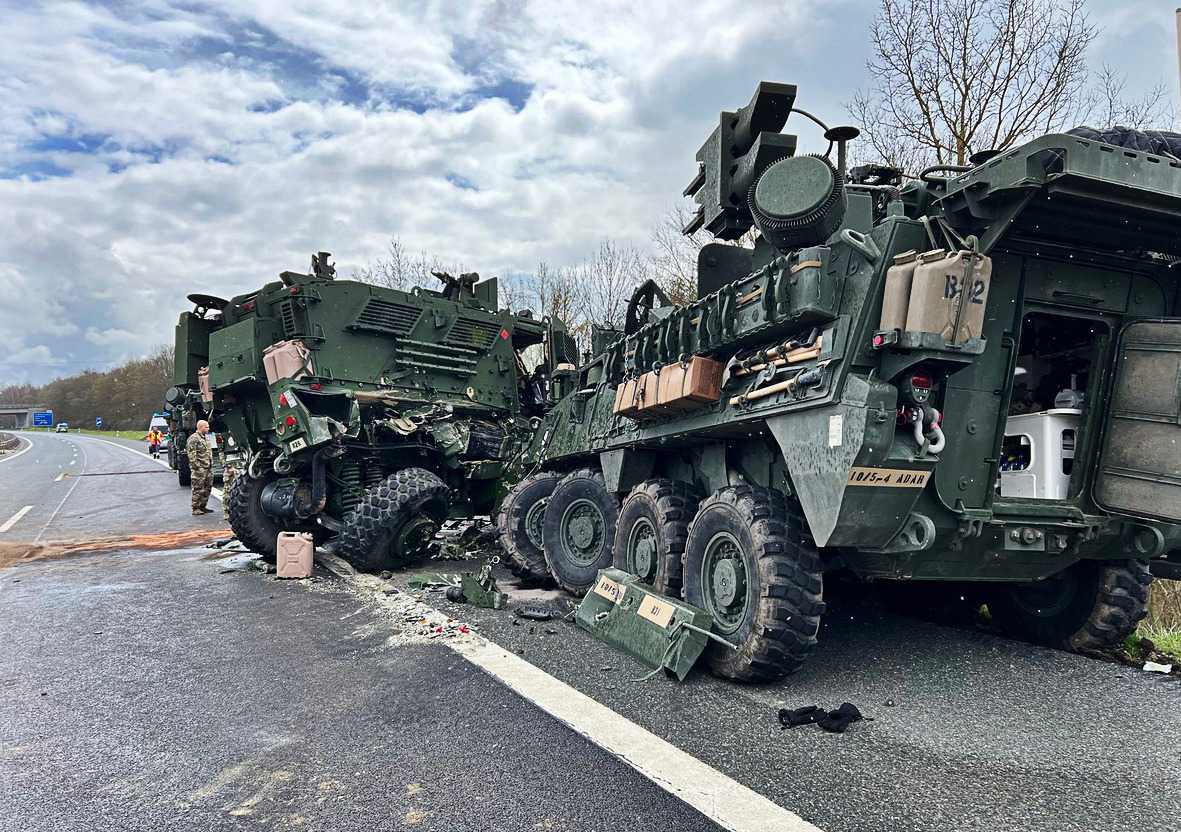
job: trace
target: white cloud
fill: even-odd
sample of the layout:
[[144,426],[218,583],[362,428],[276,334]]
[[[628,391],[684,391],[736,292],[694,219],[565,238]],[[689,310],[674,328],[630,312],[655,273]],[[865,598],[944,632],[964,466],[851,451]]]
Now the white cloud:
[[[389,236],[486,273],[529,270],[541,259],[567,264],[588,254],[605,236],[642,242],[693,172],[693,155],[722,110],[742,105],[761,78],[800,83],[802,105],[836,122],[861,75],[865,28],[873,7],[864,0],[786,0],[738,10],[732,3],[568,3],[561,0],[344,4],[331,0],[149,1],[111,9],[78,3],[8,10],[0,69],[0,167],[29,177],[0,179],[0,330],[18,350],[45,350],[25,368],[29,377],[109,363],[168,341],[187,292],[233,295],[256,287],[286,268],[305,268],[312,250],[333,250],[342,275],[383,251]],[[531,93],[519,109],[488,91],[499,88]],[[47,163],[73,175],[34,181]],[[0,367],[0,385],[11,376],[11,360]],[[476,186],[461,188],[446,178],[451,173]]]

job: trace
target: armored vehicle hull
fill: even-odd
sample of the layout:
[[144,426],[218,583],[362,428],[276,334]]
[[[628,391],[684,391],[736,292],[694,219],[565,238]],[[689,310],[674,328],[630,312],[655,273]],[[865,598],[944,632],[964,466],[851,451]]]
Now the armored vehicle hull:
[[713,243],[700,254],[698,300],[681,308],[654,303],[652,287],[641,287],[630,306],[628,331],[579,370],[578,385],[546,418],[527,456],[532,472],[507,499],[500,531],[519,567],[584,593],[586,574],[613,564],[706,609],[735,651],[714,642],[707,652],[715,672],[737,679],[773,678],[795,670],[816,643],[825,572],[841,568],[865,579],[976,584],[999,626],[1022,637],[1076,651],[1100,651],[1118,644],[1144,614],[1151,563],[1163,573],[1181,548],[1181,304],[1176,223],[1181,220],[1181,164],[1073,135],[1048,135],[973,167],[932,169],[902,188],[896,170],[844,168],[844,145],[857,131],[838,127],[826,134],[839,145],[839,161],[794,156],[795,139],[778,134],[794,104],[795,86],[763,83],[747,108],[720,116],[719,127],[699,152],[700,169],[689,189],[702,207],[694,223],[727,240],[758,227],[754,250]]
[[[267,558],[273,558],[279,531],[311,531],[360,569],[393,569],[421,555],[443,519],[489,513],[498,501],[501,479],[510,475],[548,403],[553,366],[574,362],[572,342],[560,324],[498,310],[495,278],[478,284],[476,275],[438,275],[445,285],[441,292],[422,288],[404,292],[336,278],[326,253],[319,254],[308,274],[285,272],[259,290],[227,300],[190,295],[197,309],[182,314],[177,327],[177,391],[200,398],[204,412],[228,433],[241,470],[225,491],[229,520],[240,541]],[[532,375],[524,371],[523,350],[545,345],[545,357]]]

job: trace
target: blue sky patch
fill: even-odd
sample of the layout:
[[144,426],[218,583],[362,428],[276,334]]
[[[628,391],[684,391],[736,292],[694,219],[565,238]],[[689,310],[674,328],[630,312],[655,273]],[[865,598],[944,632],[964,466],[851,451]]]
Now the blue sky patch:
[[109,134],[97,133],[85,133],[77,135],[45,135],[25,147],[28,151],[49,153],[60,152],[93,154],[99,151],[110,138]]
[[478,186],[468,179],[457,173],[448,172],[445,177],[448,182],[460,189],[478,191]]
[[492,84],[478,88],[475,92],[476,96],[483,99],[498,98],[505,100],[518,112],[523,109],[534,88],[532,84],[514,79],[504,79]]
[[26,178],[33,181],[41,181],[46,179],[68,177],[72,175],[72,170],[61,166],[49,159],[38,159],[19,163],[0,169],[0,179],[17,179]]

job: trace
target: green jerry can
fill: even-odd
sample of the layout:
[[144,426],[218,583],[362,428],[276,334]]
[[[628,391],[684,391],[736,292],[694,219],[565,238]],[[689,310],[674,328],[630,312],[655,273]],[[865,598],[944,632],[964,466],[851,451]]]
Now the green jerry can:
[[624,651],[655,670],[662,669],[682,681],[703,651],[710,637],[711,617],[707,612],[690,604],[655,593],[636,576],[614,568],[599,570],[595,586],[585,597],[578,608],[575,619],[578,626],[605,642]]

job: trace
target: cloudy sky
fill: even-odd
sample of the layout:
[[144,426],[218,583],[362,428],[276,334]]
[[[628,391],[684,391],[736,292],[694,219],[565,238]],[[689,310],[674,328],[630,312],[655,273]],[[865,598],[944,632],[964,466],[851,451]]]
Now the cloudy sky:
[[[693,154],[722,110],[743,104],[760,78],[800,84],[800,104],[834,123],[846,121],[843,105],[863,79],[872,0],[787,0],[781,3],[697,2],[451,2],[308,0],[155,0],[78,3],[0,0],[0,385],[107,367],[169,341],[186,293],[199,290],[227,296],[256,287],[286,269],[305,269],[312,250],[332,250],[343,275],[380,253],[390,236],[490,275],[529,271],[540,258],[558,264],[577,262],[606,237],[642,244],[693,173]],[[1128,75],[1131,89],[1178,82],[1170,5],[1162,0],[1093,0],[1091,14],[1103,29],[1092,63],[1106,60]],[[798,130],[805,142],[819,143],[806,126]]]

